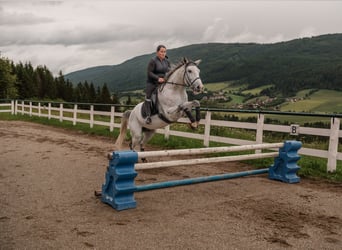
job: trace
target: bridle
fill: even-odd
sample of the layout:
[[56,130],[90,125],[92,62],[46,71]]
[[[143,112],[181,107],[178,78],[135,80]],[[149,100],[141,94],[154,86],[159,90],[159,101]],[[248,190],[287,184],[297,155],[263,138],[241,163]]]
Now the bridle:
[[192,61],[185,63],[185,66],[183,78],[183,83],[169,82],[170,81],[165,82],[161,88],[162,90],[165,85],[165,84],[169,84],[181,86],[190,87],[199,79],[201,78],[199,77],[194,78],[196,79],[191,80],[187,71],[187,67],[193,65],[197,67],[197,64],[194,62],[190,62]]
[[185,69],[183,77],[183,81],[184,83],[186,79],[186,85],[187,87],[191,87],[194,83],[196,81],[201,78],[199,76],[194,79],[193,78],[192,82],[188,74],[187,69],[188,66],[193,65],[197,67],[197,65],[193,62],[189,62],[185,65]]

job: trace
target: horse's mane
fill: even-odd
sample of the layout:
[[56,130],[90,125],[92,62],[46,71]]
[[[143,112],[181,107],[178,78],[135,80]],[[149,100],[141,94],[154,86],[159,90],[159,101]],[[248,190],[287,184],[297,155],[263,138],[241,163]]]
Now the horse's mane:
[[189,62],[186,58],[183,58],[179,63],[175,64],[172,65],[170,71],[166,73],[168,74],[165,75],[165,81],[167,81],[172,74],[177,70],[184,65]]

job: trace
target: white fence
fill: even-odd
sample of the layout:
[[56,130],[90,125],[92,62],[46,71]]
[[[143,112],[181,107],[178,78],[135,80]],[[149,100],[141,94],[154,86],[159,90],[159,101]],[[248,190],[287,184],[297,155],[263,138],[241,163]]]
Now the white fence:
[[[216,120],[211,119],[212,111],[206,111],[205,119],[200,121],[200,124],[204,126],[204,133],[202,134],[171,130],[169,125],[163,129],[158,129],[157,133],[163,134],[167,140],[170,135],[202,140],[205,147],[209,146],[209,141],[237,145],[242,145],[259,144],[263,143],[263,137],[264,131],[280,132],[294,135],[301,134],[329,137],[329,145],[328,150],[324,150],[308,148],[300,148],[299,153],[303,155],[313,156],[327,159],[327,171],[332,172],[336,171],[336,166],[337,160],[342,160],[342,153],[338,152],[339,138],[342,138],[342,132],[340,129],[340,118],[335,116],[330,118],[330,129],[305,127],[300,127],[296,124],[288,125],[284,125],[264,124],[265,114],[259,113],[257,119],[257,123]],[[110,112],[94,110],[94,105],[90,105],[90,110],[78,109],[78,104],[72,104],[73,108],[66,108],[63,103],[59,103],[58,107],[54,107],[49,103],[33,102],[38,105],[34,105],[31,101],[16,101],[0,104],[0,112],[10,112],[15,115],[20,114],[58,119],[61,122],[66,121],[70,121],[75,125],[78,123],[84,123],[89,124],[91,129],[95,125],[100,125],[109,127],[111,132],[115,128],[119,128],[121,123],[115,123],[115,117],[121,117],[123,112],[116,112],[113,105]],[[212,126],[256,130],[256,140],[252,141],[211,135],[210,132]],[[84,114],[89,115],[89,119],[79,118],[78,114]],[[188,118],[182,118],[177,122],[182,123],[188,123]],[[94,120],[100,116],[107,117],[106,121]],[[8,110],[3,108],[8,106]]]

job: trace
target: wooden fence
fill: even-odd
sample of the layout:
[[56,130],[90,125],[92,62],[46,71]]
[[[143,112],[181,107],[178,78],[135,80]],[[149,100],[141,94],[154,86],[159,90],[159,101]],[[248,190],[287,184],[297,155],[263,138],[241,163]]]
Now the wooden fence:
[[[163,134],[167,140],[171,136],[177,136],[201,140],[204,146],[208,147],[210,142],[217,142],[235,145],[242,145],[259,144],[263,143],[264,132],[267,131],[279,132],[294,135],[311,135],[327,137],[329,141],[328,150],[323,150],[303,147],[298,152],[303,155],[313,156],[327,159],[327,172],[336,172],[336,165],[338,160],[342,160],[342,152],[338,152],[339,140],[342,136],[342,130],[340,130],[340,119],[342,115],[338,114],[334,115],[313,115],[318,117],[322,116],[330,118],[330,128],[317,128],[300,126],[296,124],[285,125],[265,124],[265,115],[271,114],[260,111],[257,114],[257,123],[220,120],[213,120],[211,115],[217,111],[206,109],[205,119],[200,120],[200,125],[204,126],[204,134],[172,130],[169,125],[163,129],[158,129],[157,133]],[[122,117],[122,112],[117,112],[118,106],[110,106],[110,111],[102,111],[94,110],[94,105],[88,103],[89,109],[80,109],[79,106],[84,104],[57,103],[32,101],[14,100],[9,102],[0,104],[0,112],[9,112],[14,115],[18,114],[43,117],[50,119],[57,119],[61,122],[66,121],[70,121],[75,125],[78,123],[88,123],[91,129],[95,125],[100,125],[109,127],[110,131],[120,127],[120,123],[115,121],[115,117]],[[210,135],[212,126],[221,127],[236,128],[240,129],[255,130],[256,136],[256,140],[254,141]],[[189,123],[187,118],[180,118],[178,123]],[[107,119],[96,120],[97,117],[106,117]],[[79,117],[81,113],[90,118]],[[286,115],[292,115],[285,112]],[[300,116],[297,112],[295,115]],[[281,113],[277,112],[278,116]]]

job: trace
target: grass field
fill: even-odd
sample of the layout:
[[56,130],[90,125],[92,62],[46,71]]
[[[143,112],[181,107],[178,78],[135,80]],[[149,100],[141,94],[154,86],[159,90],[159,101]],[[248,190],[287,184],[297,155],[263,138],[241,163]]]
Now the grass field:
[[[342,113],[342,91],[324,90],[319,90],[311,95],[307,98],[296,102],[292,102],[281,106],[281,111],[307,112],[331,113]],[[302,91],[298,92],[298,97],[303,97],[308,92]]]
[[220,82],[216,83],[204,83],[205,89],[209,91],[215,92],[222,91],[228,91],[226,92],[233,91],[237,91],[245,89],[247,86],[247,84],[243,85],[238,85],[240,86],[233,85],[233,82]]
[[269,88],[273,86],[272,84],[268,85],[264,85],[260,87],[252,89],[250,89],[242,91],[242,94],[246,94],[244,95],[249,94],[256,95],[260,94],[261,91],[265,89]]

